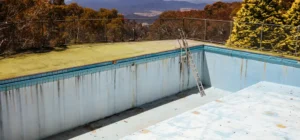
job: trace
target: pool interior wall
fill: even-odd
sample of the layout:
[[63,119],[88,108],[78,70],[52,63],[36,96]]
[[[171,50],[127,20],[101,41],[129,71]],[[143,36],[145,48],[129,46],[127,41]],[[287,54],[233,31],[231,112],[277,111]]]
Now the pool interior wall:
[[[68,69],[7,80],[0,81],[0,139],[39,139],[65,131],[137,106],[168,96],[178,93],[196,86],[192,73],[188,70],[186,65],[181,66],[179,62],[180,50],[159,53],[146,55],[138,57],[120,60],[115,64],[108,62]],[[297,61],[270,56],[251,53],[204,45],[191,48],[195,61],[203,82],[204,86],[211,86],[232,92],[235,92],[262,81],[267,81],[282,84],[300,87],[300,65]]]

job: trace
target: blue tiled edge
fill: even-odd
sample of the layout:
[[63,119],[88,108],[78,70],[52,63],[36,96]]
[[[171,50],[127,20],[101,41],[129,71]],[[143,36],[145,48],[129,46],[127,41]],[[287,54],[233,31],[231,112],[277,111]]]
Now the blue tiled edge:
[[205,52],[209,52],[226,55],[229,56],[241,58],[255,60],[269,63],[282,65],[289,66],[293,67],[300,68],[300,64],[299,61],[294,60],[285,58],[282,58],[274,56],[266,55],[262,54],[258,54],[249,52],[233,50],[225,48],[221,48],[208,45],[205,45],[204,48]]
[[[124,67],[129,66],[133,64],[140,64],[159,60],[178,56],[180,53],[180,49],[170,51],[151,54],[119,60],[118,59],[117,64],[113,64],[113,62],[106,62],[77,67],[71,68],[55,71],[21,77],[12,79],[4,80],[0,80],[0,91],[5,91],[33,85],[65,79],[78,76],[85,75],[102,71]],[[300,68],[300,65],[298,61],[289,59],[272,56],[241,51],[233,50],[225,48],[221,48],[208,45],[202,45],[200,46],[196,46],[191,48],[191,52],[198,52],[202,50],[206,52],[210,52],[229,56],[260,61],[277,64],[282,65],[290,66]]]
[[[179,48],[178,50],[174,50],[170,51],[144,55],[136,57],[128,58],[119,60],[118,59],[116,64],[113,64],[113,62],[106,62],[95,64],[78,67],[70,68],[56,71],[38,74],[25,76],[12,79],[4,80],[0,81],[0,91],[6,91],[23,87],[28,86],[50,82],[57,81],[63,79],[90,74],[108,70],[113,69],[129,66],[133,64],[140,64],[159,60],[174,57],[179,56],[180,52]],[[192,53],[193,52],[198,52],[204,49],[202,46],[196,46],[191,48]]]

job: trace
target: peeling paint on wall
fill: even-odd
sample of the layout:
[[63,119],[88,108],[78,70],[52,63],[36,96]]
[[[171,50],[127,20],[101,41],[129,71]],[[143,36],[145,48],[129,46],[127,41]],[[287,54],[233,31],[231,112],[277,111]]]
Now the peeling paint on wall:
[[[126,110],[168,96],[172,95],[196,86],[195,82],[190,81],[191,77],[186,67],[180,68],[179,60],[179,56],[155,61],[151,61],[139,64],[131,64],[119,68],[103,71],[88,73],[84,75],[71,77],[51,82],[47,82],[0,92],[1,114],[1,129],[0,133],[2,138],[6,140],[25,139],[39,139],[83,125],[88,123]],[[199,51],[193,56],[203,55],[203,51]],[[179,85],[181,80],[184,81],[181,88]],[[201,63],[197,63],[197,67],[202,67]]]
[[[210,81],[212,86],[228,91],[235,92],[252,85],[257,83],[261,81],[267,81],[282,84],[294,86],[300,86],[300,79],[294,77],[300,77],[300,69],[295,67],[277,64],[270,63],[265,61],[260,61],[242,58],[233,57],[228,55],[221,54],[210,52],[205,52],[205,64],[208,64],[204,68],[209,69],[205,71],[204,81]],[[235,61],[238,59],[240,61]],[[226,63],[223,62],[226,61]]]

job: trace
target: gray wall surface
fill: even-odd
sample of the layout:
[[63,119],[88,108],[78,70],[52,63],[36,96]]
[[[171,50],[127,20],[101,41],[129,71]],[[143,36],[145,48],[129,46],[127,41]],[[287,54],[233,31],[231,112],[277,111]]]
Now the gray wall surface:
[[[207,47],[204,52],[203,71],[204,78],[203,80],[204,84],[232,92],[236,92],[240,90],[262,81],[266,81],[281,84],[300,87],[300,73],[299,62],[294,61],[286,59],[267,56],[263,56],[254,54],[236,51],[230,51],[223,49],[217,50],[217,52],[213,51],[208,51],[212,47]],[[250,58],[256,58],[254,59],[248,59]],[[286,62],[286,65],[283,63]]]
[[[167,96],[173,95],[179,92],[196,86],[195,81],[191,74],[188,70],[186,66],[180,67],[178,54],[176,57],[165,58],[160,60],[152,61],[133,65],[129,65],[119,68],[76,76],[69,78],[26,86],[0,92],[1,114],[0,140],[22,140],[39,139],[83,125],[137,106],[157,100]],[[193,54],[197,62],[198,69],[201,69],[203,51],[199,51]]]

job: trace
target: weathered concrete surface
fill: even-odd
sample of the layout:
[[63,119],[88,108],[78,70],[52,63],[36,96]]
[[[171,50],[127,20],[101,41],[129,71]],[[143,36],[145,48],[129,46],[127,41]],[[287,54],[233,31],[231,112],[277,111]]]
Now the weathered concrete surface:
[[185,112],[192,109],[218,99],[230,94],[229,92],[225,91],[213,87],[205,90],[207,95],[202,98],[198,93],[197,89],[190,90],[180,94],[162,99],[149,104],[144,105],[136,109],[124,112],[106,119],[95,122],[85,127],[81,127],[77,129],[66,132],[46,139],[49,140],[63,140],[67,139],[80,140],[90,140],[94,139],[101,140],[115,140],[123,137],[135,132],[139,130],[170,118]]
[[[276,83],[300,87],[300,78],[295,78],[300,76],[300,68],[290,66],[286,66],[282,64],[275,64],[268,62],[247,59],[231,56],[215,53],[205,51],[204,63],[202,68],[205,68],[202,70],[204,77],[203,82],[207,85],[211,85],[218,88],[232,92],[236,92],[240,90],[262,81],[266,81]],[[273,57],[269,60],[274,59]]]
[[[128,109],[142,105],[180,92],[192,88],[196,86],[195,81],[192,75],[186,67],[180,68],[179,58],[178,56],[155,61],[151,61],[139,64],[131,65],[105,71],[100,71],[93,73],[88,73],[81,76],[76,76],[56,81],[47,82],[40,84],[33,84],[23,87],[10,90],[0,91],[1,115],[0,138],[5,140],[40,139],[101,119]],[[201,71],[202,58],[203,52],[201,51],[193,54],[198,68]]]
[[261,82],[257,84],[236,93],[231,94],[215,101],[177,116],[147,128],[141,130],[131,135],[124,137],[123,140],[135,140],[140,139],[144,140],[163,139],[179,139],[212,140],[210,139],[219,140],[269,140],[298,140],[300,136],[300,88],[265,82]]
[[[188,71],[186,66],[181,68],[179,62],[179,52],[172,52],[172,55],[162,55],[158,56],[154,54],[152,55],[158,59],[150,58],[145,58],[129,60],[123,65],[114,64],[110,64],[106,67],[99,66],[94,68],[83,68],[74,72],[67,72],[36,78],[32,78],[32,80],[10,81],[11,82],[0,86],[0,139],[39,139],[71,129],[103,118],[143,104],[148,103],[196,86],[192,74]],[[273,64],[259,58],[246,59],[245,56],[254,55],[241,52],[237,52],[242,58],[231,55],[232,53],[225,55],[229,50],[223,50],[223,52],[209,52],[205,49],[205,56],[201,47],[195,47],[193,53],[196,64],[202,79],[205,85],[211,85],[220,89],[234,92],[261,81],[268,81],[296,86],[300,86],[300,68],[298,62],[296,67],[282,65],[280,61],[291,61],[278,58],[269,58],[279,60],[279,63]]]

